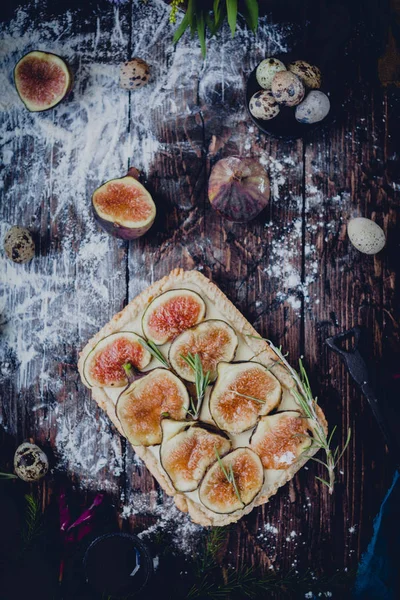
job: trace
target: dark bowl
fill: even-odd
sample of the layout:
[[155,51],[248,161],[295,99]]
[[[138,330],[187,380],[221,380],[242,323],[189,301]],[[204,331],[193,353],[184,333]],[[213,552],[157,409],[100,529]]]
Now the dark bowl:
[[139,595],[148,583],[153,573],[153,562],[149,550],[136,535],[121,533],[101,535],[91,543],[84,556],[84,565],[86,580],[90,587],[100,594],[116,597],[135,597]]
[[[322,73],[322,84],[320,90],[326,94],[329,98],[331,107],[329,113],[322,121],[310,125],[298,122],[295,118],[295,111],[296,107],[290,107],[282,106],[278,115],[272,119],[268,120],[263,120],[255,118],[251,113],[249,109],[249,103],[252,96],[258,91],[262,89],[258,83],[256,77],[256,67],[248,77],[246,89],[246,106],[251,119],[256,126],[264,133],[278,138],[291,139],[306,138],[313,134],[315,131],[328,126],[336,119],[340,102],[338,98],[337,89],[341,87],[337,82],[336,74],[330,69],[325,69]],[[273,56],[286,65],[295,60],[305,60],[311,64],[319,65],[317,60],[301,55],[295,55],[288,53]],[[308,92],[306,89],[306,96]]]

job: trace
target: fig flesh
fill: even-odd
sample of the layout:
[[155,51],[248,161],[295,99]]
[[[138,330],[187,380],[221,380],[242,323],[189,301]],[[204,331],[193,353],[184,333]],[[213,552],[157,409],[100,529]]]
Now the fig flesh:
[[184,331],[197,324],[204,319],[206,308],[205,302],[200,295],[193,291],[188,289],[175,289],[163,293],[155,298],[149,305],[145,311],[142,320],[142,327],[145,337],[157,345],[162,345],[172,340]]
[[207,472],[199,488],[199,497],[204,506],[214,512],[221,514],[228,514],[242,509],[253,501],[261,490],[264,482],[264,470],[259,456],[249,448],[237,448],[215,463]]
[[26,108],[32,112],[38,112],[47,110],[55,106],[62,101],[70,89],[72,81],[69,70],[65,62],[58,56],[54,54],[37,51],[32,51],[22,57],[15,67],[14,72],[14,79],[16,88],[19,95]]
[[169,355],[170,363],[178,375],[187,381],[191,382],[195,382],[195,374],[193,370],[182,357],[186,357],[190,352],[193,356],[199,354],[204,373],[210,372],[209,382],[213,382],[217,376],[217,364],[222,361],[229,362],[233,360],[238,344],[238,339],[234,329],[224,321],[212,319],[204,321],[179,335],[173,342],[170,348]]
[[123,387],[127,385],[128,379],[123,366],[129,364],[135,369],[142,370],[147,367],[151,360],[151,353],[139,342],[144,339],[132,332],[122,331],[110,335],[100,340],[88,355],[84,363],[83,372],[86,382],[89,387]]
[[278,379],[264,366],[259,363],[250,361],[230,364],[221,361],[218,366],[218,376],[210,396],[209,403],[210,414],[218,427],[223,430],[237,435],[255,426],[260,415],[265,415],[275,408],[281,400],[282,390]]
[[223,456],[231,450],[231,443],[227,436],[215,428],[193,421],[173,421],[165,418],[162,422],[163,435],[160,452],[161,464],[171,480],[176,490],[183,492],[193,491],[197,488],[207,469],[216,459],[215,449],[217,449],[219,456]]
[[250,446],[260,457],[263,464],[264,468],[280,470],[286,469],[292,465],[299,457],[312,443],[312,439],[307,433],[310,429],[308,420],[295,411],[286,411],[284,412],[262,417],[259,422],[250,440]]
[[119,396],[116,407],[116,413],[128,441],[133,445],[150,446],[160,444],[162,439],[161,420],[166,416],[176,420],[184,420],[189,406],[189,396],[185,386],[181,380],[165,368],[157,368],[147,373],[137,376],[134,380]]
[[156,207],[150,194],[134,175],[139,173],[132,169],[127,176],[117,179],[110,180],[95,190],[92,197],[92,207],[96,219],[106,232],[122,239],[128,240],[140,237],[146,233],[154,223],[156,212]]
[[253,219],[267,206],[270,196],[270,185],[269,178],[263,166],[256,159],[236,157],[231,157],[219,160],[213,168],[209,179],[208,194],[211,205],[220,215],[233,222],[247,222]]

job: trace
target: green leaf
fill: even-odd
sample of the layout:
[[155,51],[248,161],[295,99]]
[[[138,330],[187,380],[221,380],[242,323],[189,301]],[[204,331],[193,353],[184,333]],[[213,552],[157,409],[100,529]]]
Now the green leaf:
[[30,493],[29,495],[25,495],[26,504],[25,521],[22,533],[23,545],[23,549],[26,550],[30,547],[35,538],[40,534],[42,527],[42,515],[39,503],[36,500]]
[[176,44],[180,39],[186,30],[189,24],[189,18],[187,13],[186,13],[181,23],[178,28],[177,28],[173,37],[173,44]]
[[226,0],[227,13],[228,21],[231,31],[232,35],[232,37],[234,37],[236,29],[237,18],[238,8],[238,4],[237,0]]
[[246,8],[246,20],[250,29],[254,32],[257,30],[258,24],[259,13],[258,0],[245,0]]
[[191,31],[192,36],[193,36],[196,30],[196,20],[197,16],[194,5],[195,4],[195,0],[189,0],[188,2],[188,6],[186,12],[188,16],[188,20]]

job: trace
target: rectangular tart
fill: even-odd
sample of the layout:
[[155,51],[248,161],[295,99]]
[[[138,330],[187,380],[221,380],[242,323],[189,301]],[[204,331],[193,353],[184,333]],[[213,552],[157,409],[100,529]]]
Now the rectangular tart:
[[[238,344],[232,364],[244,361],[254,362],[262,365],[268,369],[280,383],[281,389],[279,404],[275,407],[273,414],[281,413],[285,411],[297,411],[298,416],[301,411],[291,391],[297,386],[289,371],[281,362],[270,346],[255,330],[215,284],[197,271],[186,271],[178,268],[162,279],[154,283],[134,299],[90,340],[80,354],[78,366],[83,383],[91,389],[93,397],[98,404],[108,415],[120,434],[124,436],[124,431],[116,411],[116,403],[126,384],[121,387],[99,387],[89,384],[84,374],[85,361],[98,343],[106,337],[119,332],[131,332],[143,337],[142,320],[143,314],[152,301],[161,294],[170,290],[190,290],[197,293],[204,300],[206,311],[205,320],[214,319],[225,322],[233,328],[238,338]],[[254,507],[266,503],[277,490],[292,478],[296,473],[319,448],[311,445],[306,452],[301,453],[285,468],[264,468],[264,477],[262,486],[251,502],[232,512],[223,513],[212,510],[200,499],[199,488],[191,491],[176,491],[171,478],[164,469],[160,457],[160,445],[131,445],[166,493],[173,496],[177,507],[182,511],[189,513],[193,521],[205,526],[223,526],[236,521],[251,511]],[[230,440],[231,452],[238,448],[249,448],[254,427],[240,433],[223,433]],[[214,426],[215,422],[210,414],[209,401],[212,385],[208,385],[199,416],[200,422]],[[323,412],[317,407],[317,415],[323,428],[327,431],[327,424]],[[152,358],[151,363],[144,368],[143,372],[162,366],[156,359]],[[167,358],[171,341],[159,346],[163,354]],[[311,440],[313,427],[310,423],[309,429]],[[221,459],[215,455],[214,463]]]

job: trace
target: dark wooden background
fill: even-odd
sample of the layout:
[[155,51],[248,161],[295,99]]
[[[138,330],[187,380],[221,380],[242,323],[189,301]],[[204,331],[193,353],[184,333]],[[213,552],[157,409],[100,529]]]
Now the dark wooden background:
[[[316,133],[309,141],[272,140],[253,129],[250,148],[244,148],[244,138],[248,139],[249,119],[239,110],[240,119],[235,119],[235,107],[243,103],[244,93],[223,93],[218,86],[205,100],[201,95],[201,59],[199,55],[197,79],[184,78],[172,94],[178,109],[176,119],[164,118],[163,107],[154,115],[157,137],[164,147],[152,164],[146,180],[160,210],[155,226],[144,238],[131,243],[111,242],[110,269],[126,264],[126,277],[103,282],[110,289],[111,305],[98,307],[95,319],[100,327],[151,281],[159,279],[175,267],[198,268],[213,280],[261,333],[286,350],[293,365],[303,355],[316,394],[331,426],[338,425],[337,440],[343,442],[349,426],[353,432],[349,447],[341,462],[339,479],[333,497],[314,478],[324,472],[318,464],[310,464],[266,504],[229,529],[229,543],[222,563],[271,565],[283,574],[296,567],[301,574],[310,569],[319,576],[355,569],[371,536],[373,519],[390,484],[394,466],[366,402],[351,381],[341,361],[324,344],[326,337],[358,324],[366,329],[362,348],[387,411],[398,396],[399,351],[399,287],[395,276],[399,260],[398,194],[400,110],[395,48],[398,22],[390,12],[389,3],[367,3],[309,2],[262,2],[275,20],[296,21],[299,48],[317,49],[345,66],[340,79],[344,106],[333,125]],[[0,468],[10,468],[13,451],[22,440],[30,436],[58,458],[54,443],[58,423],[51,409],[54,400],[62,406],[60,413],[79,420],[86,405],[97,420],[101,416],[79,379],[75,364],[80,347],[65,340],[66,361],[48,357],[50,374],[62,379],[62,391],[55,397],[41,397],[39,382],[30,389],[17,389],[13,374],[1,381]],[[217,159],[234,154],[258,156],[263,152],[281,162],[292,158],[295,168],[288,167],[278,200],[272,201],[267,212],[248,225],[232,224],[218,217],[209,206],[206,189],[210,169]],[[132,449],[113,431],[123,457],[124,470],[118,477],[103,469],[99,478],[114,483],[117,490],[108,493],[118,525],[125,530],[138,531],[156,521],[153,514],[140,514],[123,521],[118,514],[130,492],[158,490],[149,472],[134,463]],[[286,235],[288,223],[302,219],[302,232],[295,261],[312,302],[295,290],[302,307],[298,310],[280,299],[280,292],[288,293],[285,282],[267,275],[267,267],[275,260],[272,241]],[[346,235],[346,222],[354,215],[372,217],[384,228],[389,242],[383,252],[374,257],[362,255],[351,246]],[[50,504],[61,480],[70,482],[82,505],[93,497],[94,490],[85,488],[79,467],[67,464],[64,472],[56,471],[33,489],[42,499],[43,507]],[[52,207],[57,203],[50,193],[42,203],[41,218],[36,229],[40,255],[58,247],[71,224],[52,225]],[[130,41],[118,56],[109,54],[107,61],[117,63],[130,54],[135,40],[135,11],[146,9],[128,1],[119,8],[124,32]],[[21,149],[20,164],[8,168],[6,182],[18,176],[29,186],[29,173],[23,170],[24,159],[32,150],[29,142]],[[108,4],[81,6],[69,3],[84,12],[112,19],[112,9]],[[18,202],[1,202],[2,218],[9,222],[19,222]],[[147,58],[168,68],[163,45],[150,43]],[[243,80],[256,63],[251,43],[244,53]],[[319,274],[311,274],[306,245],[314,245]],[[266,522],[278,527],[279,535],[258,536]],[[64,9],[66,3],[49,3],[47,17]],[[85,326],[80,346],[98,327]],[[12,19],[16,7],[10,6],[3,19]],[[298,533],[295,542],[285,540],[292,530]],[[35,160],[43,160],[45,173],[47,157],[36,154]],[[320,202],[315,202],[315,187],[320,191]],[[85,276],[84,267],[71,278]],[[77,244],[82,223],[76,223]],[[216,135],[217,151],[209,146]],[[84,27],[95,27],[95,18]],[[137,124],[126,121],[127,130]],[[129,165],[121,163],[121,175]]]

